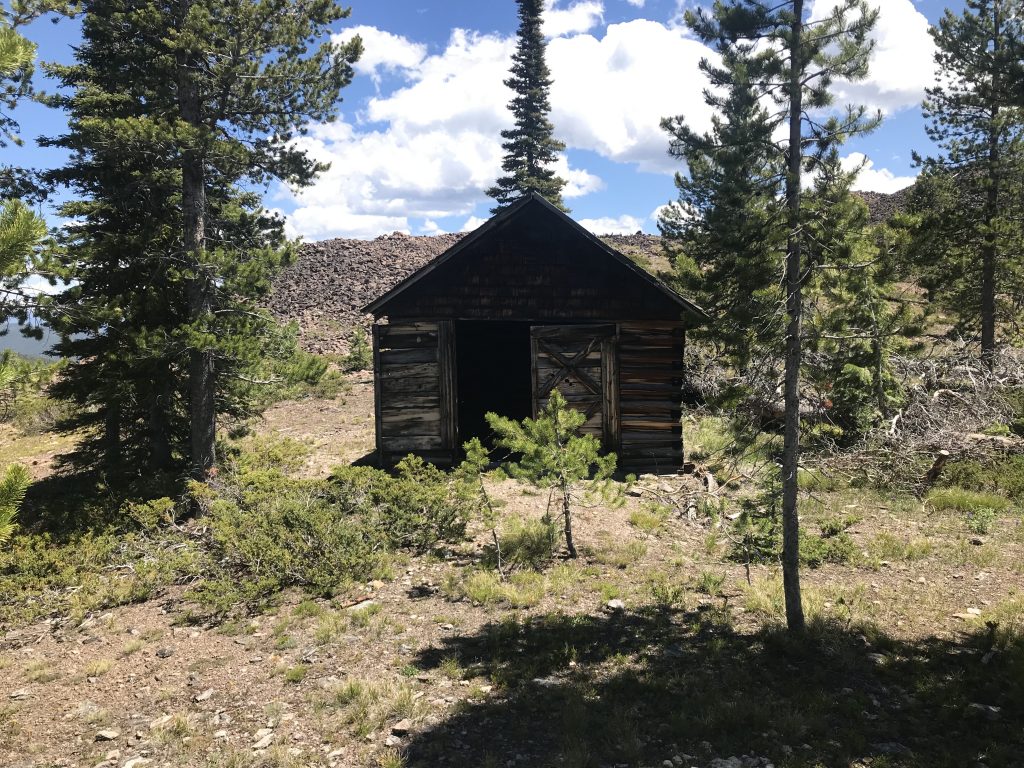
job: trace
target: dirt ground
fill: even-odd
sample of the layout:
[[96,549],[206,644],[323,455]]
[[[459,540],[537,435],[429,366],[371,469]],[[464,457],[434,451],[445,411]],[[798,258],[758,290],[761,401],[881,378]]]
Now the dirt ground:
[[[712,721],[719,706],[741,719],[719,699],[723,683],[673,711],[700,704],[691,721],[666,729],[613,712],[615,750],[636,743],[614,762],[601,758],[614,750],[574,743],[551,750],[552,728],[595,730],[573,723],[627,695],[623,679],[656,683],[662,667],[700,676],[704,665],[719,681],[743,672],[752,702],[767,662],[742,655],[764,641],[757,633],[783,615],[778,569],[754,565],[749,586],[744,565],[725,559],[731,542],[723,521],[678,513],[695,479],[648,477],[632,490],[621,508],[583,509],[576,520],[581,559],[558,562],[542,574],[519,574],[506,586],[478,565],[489,533],[478,529],[464,548],[397,561],[392,579],[363,584],[329,602],[288,594],[269,613],[221,626],[184,626],[176,588],[146,603],[109,610],[76,626],[59,620],[7,631],[0,643],[0,767],[41,766],[338,766],[452,765],[456,766],[637,765],[764,766],[767,762],[714,763],[738,754],[796,753],[789,765],[942,765],[899,758],[927,748],[913,741],[917,719],[894,736],[885,730],[914,708],[899,696],[926,696],[905,686],[875,684],[875,671],[842,669],[823,690],[826,700],[861,699],[879,741],[858,742],[796,729],[804,744],[766,728],[715,740],[692,724]],[[808,613],[846,624],[859,664],[881,654],[856,627],[868,623],[886,633],[893,660],[913,657],[906,649],[956,643],[1017,600],[1024,585],[1024,532],[1018,515],[1006,515],[984,536],[967,533],[959,522],[930,512],[916,502],[849,490],[828,495],[804,518],[807,527],[826,514],[854,515],[855,562],[803,570]],[[335,400],[279,404],[268,411],[257,430],[307,442],[314,450],[302,473],[316,477],[373,449],[372,376],[353,376],[351,391]],[[506,521],[539,518],[548,498],[511,480],[491,485]],[[523,709],[541,700],[553,710],[542,721]],[[655,503],[668,502],[669,513],[659,520],[643,516]],[[1009,709],[981,728],[1011,726]],[[796,667],[790,661],[772,680],[781,686]],[[720,668],[722,647],[738,653],[728,668]],[[580,697],[551,693],[565,681]],[[45,471],[48,448],[33,470]],[[1014,765],[1010,758],[977,764]]]

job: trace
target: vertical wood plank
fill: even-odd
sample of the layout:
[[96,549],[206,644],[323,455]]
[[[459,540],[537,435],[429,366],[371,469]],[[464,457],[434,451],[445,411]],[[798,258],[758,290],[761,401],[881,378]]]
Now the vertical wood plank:
[[374,378],[375,426],[375,438],[378,461],[384,462],[382,439],[383,424],[382,413],[383,404],[382,389],[382,373],[380,355],[380,350],[382,334],[382,326],[375,322],[372,328],[373,360]]
[[452,320],[441,320],[438,325],[438,355],[440,386],[441,439],[444,448],[452,451],[453,459],[458,446],[456,375],[456,358],[454,325]]
[[620,402],[618,380],[618,327],[617,325],[615,335],[605,340],[602,346],[602,389],[604,396],[605,442],[606,449],[619,454],[621,449]]

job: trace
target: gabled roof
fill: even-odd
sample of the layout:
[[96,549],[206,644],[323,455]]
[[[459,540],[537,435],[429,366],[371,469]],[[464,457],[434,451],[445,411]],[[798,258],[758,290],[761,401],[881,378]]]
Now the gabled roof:
[[513,220],[529,207],[540,206],[560,219],[563,224],[588,241],[609,257],[628,269],[640,280],[648,284],[686,312],[700,320],[708,319],[707,313],[696,304],[675,292],[639,266],[586,229],[552,204],[537,192],[531,191],[502,211],[423,267],[409,276],[385,294],[363,308],[363,312],[380,317],[388,314],[388,306],[396,299],[439,268],[454,260],[491,232]]

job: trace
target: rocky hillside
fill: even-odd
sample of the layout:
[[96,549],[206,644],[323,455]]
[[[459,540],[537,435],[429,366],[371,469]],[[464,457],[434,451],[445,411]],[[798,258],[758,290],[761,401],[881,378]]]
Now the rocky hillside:
[[308,351],[320,354],[343,353],[353,327],[369,324],[360,309],[385,293],[402,280],[459,241],[463,235],[457,234],[417,237],[395,232],[372,240],[334,239],[304,245],[297,260],[281,273],[267,302],[267,308],[283,322],[297,321],[300,327],[302,345]]
[[[336,354],[345,352],[353,327],[369,325],[369,318],[361,313],[361,308],[391,289],[407,276],[438,256],[461,239],[464,234],[447,234],[435,236],[411,236],[396,232],[372,240],[334,239],[304,245],[297,260],[283,271],[266,303],[268,309],[283,322],[297,321],[301,330],[302,346],[309,351],[320,354]],[[610,235],[602,237],[604,241],[656,275],[669,270],[670,264],[663,252],[660,236],[638,233],[631,235]],[[893,195],[866,192],[861,194],[871,209],[873,222],[887,219],[904,206],[907,189]]]

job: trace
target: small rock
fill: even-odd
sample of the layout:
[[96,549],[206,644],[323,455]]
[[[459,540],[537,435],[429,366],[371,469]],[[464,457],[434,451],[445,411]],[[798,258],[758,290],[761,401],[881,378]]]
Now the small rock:
[[219,730],[214,733],[214,738],[219,740],[228,739],[228,732],[225,730]]
[[119,761],[121,754],[119,749],[109,750],[105,757],[105,761]]
[[18,689],[9,694],[9,698],[13,700],[22,700],[30,698],[33,694],[27,689]]
[[119,731],[111,729],[107,729],[99,731],[95,734],[94,741],[100,742],[107,741],[113,741],[119,738],[121,734]]
[[273,731],[256,741],[253,745],[253,749],[259,750],[268,748],[273,743],[274,737]]
[[173,715],[164,715],[149,722],[149,729],[152,731],[161,729],[168,725],[173,719]]
[[605,608],[610,611],[623,611],[625,608],[625,603],[620,599],[613,599],[606,602]]
[[389,747],[393,747],[397,746],[402,743],[400,738],[392,734],[387,736],[384,741],[385,745]]
[[198,703],[209,700],[215,692],[214,689],[207,689],[193,697],[194,702]]
[[407,735],[413,727],[411,720],[407,718],[404,718],[393,725],[391,729],[392,734],[399,737]]
[[140,768],[144,766],[152,764],[152,760],[143,756],[139,756],[130,759],[123,764],[122,768]]
[[982,546],[985,544],[985,540],[980,537],[974,537],[970,539],[970,543],[975,546]]
[[160,658],[166,659],[172,656],[174,652],[173,648],[167,647],[162,647],[155,652],[155,655]]

